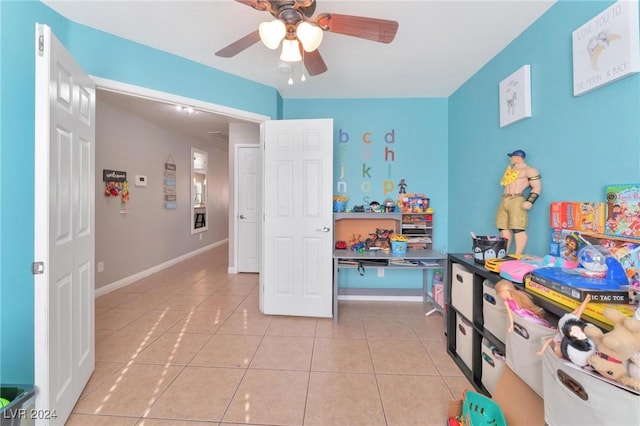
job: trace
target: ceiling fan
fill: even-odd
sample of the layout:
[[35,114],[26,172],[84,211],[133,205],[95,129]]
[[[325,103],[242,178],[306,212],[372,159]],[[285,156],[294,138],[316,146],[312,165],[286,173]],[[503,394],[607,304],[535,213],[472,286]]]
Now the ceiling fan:
[[228,58],[236,55],[261,40],[268,48],[277,49],[282,41],[282,53],[280,59],[287,62],[303,61],[309,75],[314,76],[327,71],[327,67],[318,49],[323,37],[323,31],[350,36],[383,43],[390,43],[395,37],[399,24],[395,21],[367,17],[328,13],[322,13],[313,18],[316,7],[316,0],[235,0],[238,2],[252,7],[257,10],[269,12],[276,20],[260,24],[259,29],[248,34],[216,52],[215,55]]

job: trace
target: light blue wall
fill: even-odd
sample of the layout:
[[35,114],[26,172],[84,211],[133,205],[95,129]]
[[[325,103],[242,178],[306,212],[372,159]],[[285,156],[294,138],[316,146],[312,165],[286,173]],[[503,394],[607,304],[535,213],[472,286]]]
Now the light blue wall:
[[[404,178],[407,183],[407,192],[423,193],[430,198],[434,212],[434,248],[443,251],[447,249],[448,197],[448,182],[446,170],[448,161],[447,140],[447,99],[442,98],[421,99],[284,99],[283,118],[288,119],[315,118],[332,118],[334,122],[334,194],[344,193],[340,182],[346,183],[349,209],[356,205],[367,205],[374,200],[382,203],[385,198],[398,199],[398,182]],[[385,287],[418,288],[422,286],[421,274],[414,274],[417,278],[407,279],[406,271],[389,271],[383,279],[371,272],[363,278],[354,273],[341,276],[341,287]]]
[[2,213],[0,217],[1,249],[0,269],[0,383],[17,382],[32,383],[34,379],[33,357],[34,317],[33,297],[34,293],[30,265],[33,260],[34,132],[35,22],[49,25],[60,40],[89,74],[269,116],[277,118],[281,100],[277,90],[181,58],[67,21],[42,3],[30,1],[9,2],[0,0],[1,54],[1,86],[0,203]]
[[[348,199],[347,208],[351,208],[355,205],[365,205],[374,200],[381,202],[386,198],[398,199],[398,183],[403,177],[407,183],[407,192],[423,193],[431,199],[431,206],[435,211],[436,226],[434,240],[436,248],[446,248],[447,210],[448,185],[445,171],[447,166],[447,99],[442,98],[421,99],[284,99],[283,119],[322,118],[332,118],[334,123],[334,193],[339,194],[340,182],[346,182]],[[363,139],[372,142],[366,144]]]
[[[527,162],[541,171],[544,191],[531,211],[526,253],[545,254],[549,249],[550,230],[549,219],[549,205],[551,201],[605,201],[604,187],[608,183],[640,182],[640,76],[635,74],[579,97],[573,97],[572,64],[572,32],[609,6],[612,2],[562,0],[553,7],[449,98],[449,252],[469,252],[471,248],[470,230],[479,235],[498,233],[493,221],[503,188],[498,183],[507,164],[506,153],[521,148],[527,152]],[[499,128],[498,83],[525,64],[531,64],[532,117],[503,128]]]

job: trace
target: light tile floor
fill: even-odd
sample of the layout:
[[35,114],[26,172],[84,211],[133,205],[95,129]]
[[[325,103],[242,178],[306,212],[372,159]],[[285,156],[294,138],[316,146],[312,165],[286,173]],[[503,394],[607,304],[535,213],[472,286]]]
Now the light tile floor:
[[446,353],[443,318],[440,314],[424,317],[430,306],[421,303],[341,301],[339,324],[329,319],[261,315],[258,306],[257,274],[227,274],[227,245],[223,245],[96,299],[96,368],[66,425],[204,426],[240,424],[259,425],[364,425],[445,425],[447,402],[472,387]]

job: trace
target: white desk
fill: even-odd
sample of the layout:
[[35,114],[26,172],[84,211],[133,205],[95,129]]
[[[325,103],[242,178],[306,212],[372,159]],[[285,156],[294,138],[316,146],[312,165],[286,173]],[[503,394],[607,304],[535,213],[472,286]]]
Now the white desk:
[[[358,269],[358,261],[365,269],[370,268],[390,268],[401,269],[422,270],[423,274],[423,286],[421,293],[424,301],[432,304],[434,308],[425,315],[429,315],[435,312],[441,312],[446,319],[444,308],[438,305],[433,299],[430,290],[429,276],[428,270],[441,269],[443,273],[442,280],[443,284],[447,283],[447,254],[440,253],[432,250],[410,250],[403,254],[394,254],[389,251],[366,251],[361,253],[350,250],[334,250],[333,255],[333,310],[334,322],[338,323],[338,301],[339,273],[340,269]],[[421,263],[413,265],[400,265],[389,263],[393,260],[422,261]],[[354,264],[345,263],[345,261],[353,261]],[[367,265],[367,261],[372,262]],[[373,264],[374,261],[380,263]],[[379,288],[377,291],[382,292]]]

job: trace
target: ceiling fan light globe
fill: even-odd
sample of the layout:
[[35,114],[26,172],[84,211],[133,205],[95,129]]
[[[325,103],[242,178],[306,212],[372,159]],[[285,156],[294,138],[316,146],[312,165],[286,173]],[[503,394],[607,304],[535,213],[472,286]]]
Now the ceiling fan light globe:
[[302,57],[300,51],[299,44],[298,40],[292,40],[284,39],[282,45],[282,52],[280,58],[280,60],[287,62],[298,62],[302,60]]
[[277,49],[280,43],[286,34],[286,29],[285,24],[279,20],[275,20],[270,22],[264,22],[259,25],[259,30],[258,30],[261,41],[270,49]]
[[296,33],[297,37],[302,44],[303,48],[306,52],[311,52],[317,49],[320,45],[323,39],[323,31],[320,27],[311,24],[307,22],[302,22],[297,26]]

